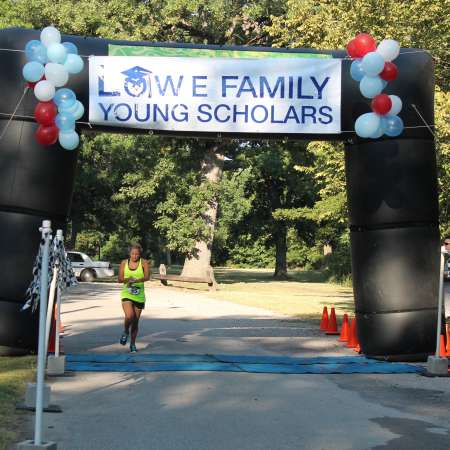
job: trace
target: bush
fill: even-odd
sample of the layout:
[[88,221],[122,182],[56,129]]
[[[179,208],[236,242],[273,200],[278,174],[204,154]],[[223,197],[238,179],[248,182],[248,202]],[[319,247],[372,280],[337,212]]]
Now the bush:
[[324,265],[326,270],[329,274],[331,281],[347,284],[351,283],[351,253],[348,233],[344,233],[338,241],[333,249],[333,253],[324,257]]
[[108,260],[112,262],[117,263],[126,258],[128,254],[128,242],[119,236],[119,235],[115,233],[110,235],[108,239],[102,248],[102,258]]
[[265,238],[259,238],[255,240],[255,238],[249,234],[239,236],[238,244],[229,250],[229,258],[226,265],[232,265],[233,267],[246,268],[260,268],[275,267],[275,252],[274,248],[267,248]]
[[95,259],[98,256],[101,245],[103,238],[102,233],[95,231],[89,230],[79,232],[76,238],[76,242],[75,249],[78,251],[84,252]]

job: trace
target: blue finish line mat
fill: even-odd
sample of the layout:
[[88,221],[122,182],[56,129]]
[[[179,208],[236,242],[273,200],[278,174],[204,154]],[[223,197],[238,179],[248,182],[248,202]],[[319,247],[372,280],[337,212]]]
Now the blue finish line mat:
[[66,359],[66,370],[70,371],[93,372],[146,372],[179,371],[237,372],[248,373],[312,374],[344,374],[353,373],[378,374],[419,373],[423,372],[423,367],[411,364],[383,362],[366,358],[362,356],[320,357],[257,356],[231,355],[158,354],[67,354]]

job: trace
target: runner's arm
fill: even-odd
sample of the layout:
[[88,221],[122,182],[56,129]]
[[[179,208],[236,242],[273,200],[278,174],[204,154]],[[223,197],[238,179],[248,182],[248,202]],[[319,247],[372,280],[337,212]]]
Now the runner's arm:
[[124,261],[122,261],[119,268],[118,278],[118,282],[120,283],[124,283],[125,282],[124,275]]
[[143,264],[144,278],[141,280],[144,282],[149,280],[150,278],[150,265],[148,261],[147,260],[143,260]]
[[132,282],[135,282],[136,280],[132,278],[124,278],[124,271],[125,265],[127,262],[125,259],[123,262],[122,260],[120,267],[119,266],[118,282],[128,284]]

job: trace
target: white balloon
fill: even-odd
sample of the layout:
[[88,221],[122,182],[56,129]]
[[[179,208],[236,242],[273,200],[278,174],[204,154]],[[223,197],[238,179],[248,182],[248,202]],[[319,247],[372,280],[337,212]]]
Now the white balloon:
[[61,41],[61,35],[59,31],[54,27],[50,26],[43,29],[40,35],[40,39],[43,45],[47,47],[55,43],[60,43]]
[[391,109],[389,110],[387,114],[390,115],[395,115],[399,114],[402,109],[402,101],[398,96],[394,95],[389,95],[390,98],[392,103]]
[[400,46],[398,42],[394,40],[390,39],[386,39],[382,41],[381,41],[377,48],[376,52],[381,55],[384,59],[386,61],[391,61],[395,59],[399,54],[400,50]]
[[45,102],[49,101],[54,97],[55,93],[55,88],[53,84],[47,80],[41,80],[35,85],[34,89],[34,93],[36,97],[39,101]]
[[67,69],[62,64],[54,63],[47,63],[45,66],[45,78],[49,81],[56,87],[61,87],[65,85],[69,79],[69,75]]

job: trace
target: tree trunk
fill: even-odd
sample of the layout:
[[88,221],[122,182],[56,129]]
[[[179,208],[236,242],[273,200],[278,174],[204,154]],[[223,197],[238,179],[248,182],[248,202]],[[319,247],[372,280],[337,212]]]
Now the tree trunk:
[[276,256],[276,263],[274,277],[275,279],[284,280],[288,279],[287,268],[287,226],[283,223],[279,223],[275,232]]
[[172,257],[171,252],[167,247],[165,250],[166,264],[169,268],[172,264]]
[[76,239],[79,231],[79,225],[80,225],[77,221],[72,219],[71,226],[71,233],[70,240],[66,243],[66,247],[70,250],[75,250],[76,243]]
[[[211,252],[217,215],[218,203],[215,199],[209,203],[207,211],[205,213],[205,220],[210,231],[210,237],[208,241],[196,242],[192,256],[186,257],[181,275],[193,277],[206,277],[206,272],[211,263]],[[214,145],[208,149],[203,160],[201,169],[203,177],[206,181],[215,183],[220,182],[222,176],[224,159],[224,155],[219,152],[219,145]]]

